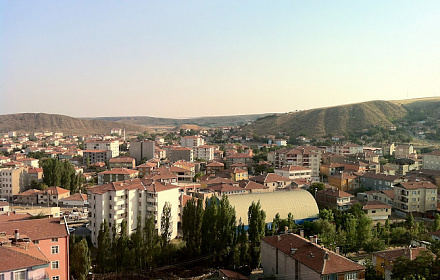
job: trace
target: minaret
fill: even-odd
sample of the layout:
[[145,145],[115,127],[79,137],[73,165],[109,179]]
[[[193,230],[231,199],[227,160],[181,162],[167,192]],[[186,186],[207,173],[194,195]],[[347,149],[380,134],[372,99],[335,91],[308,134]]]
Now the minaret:
[[126,138],[125,133],[125,129],[124,127],[123,134],[123,139],[125,143]]

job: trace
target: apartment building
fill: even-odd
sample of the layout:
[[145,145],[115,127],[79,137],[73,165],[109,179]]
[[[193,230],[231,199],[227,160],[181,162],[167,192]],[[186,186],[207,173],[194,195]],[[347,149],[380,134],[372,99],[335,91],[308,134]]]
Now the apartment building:
[[202,145],[193,148],[194,152],[194,157],[200,159],[208,161],[210,161],[214,159],[214,147],[209,145]]
[[440,150],[435,150],[435,151],[423,155],[423,169],[436,170],[440,170]]
[[322,190],[316,192],[315,197],[317,204],[321,207],[333,207],[339,209],[337,210],[345,211],[349,210],[352,204],[352,199],[355,197],[347,192],[336,189],[329,188]]
[[261,263],[263,270],[265,276],[272,276],[283,279],[315,279],[328,280],[332,279],[359,280],[365,279],[365,267],[317,244],[317,239],[308,240],[301,236],[294,234],[283,234],[283,235],[264,237],[261,242]]
[[310,168],[301,166],[287,166],[289,167],[284,167],[279,169],[275,169],[274,172],[275,174],[291,179],[306,179],[311,180],[311,174],[312,170]]
[[123,168],[134,169],[135,167],[135,159],[131,157],[120,157],[116,158],[111,158],[109,161],[109,167],[112,168]]
[[112,168],[114,169],[104,171],[99,173],[98,174],[98,185],[102,185],[102,184],[133,179],[138,177],[139,175],[139,171],[137,170],[128,169],[124,168]]
[[205,139],[199,136],[183,136],[185,137],[181,137],[181,147],[184,147],[192,149],[199,146],[205,145]]
[[104,150],[111,151],[111,157],[109,158],[118,157],[119,155],[119,140],[88,140],[90,141],[85,141],[85,150]]
[[360,186],[373,190],[383,190],[392,189],[393,185],[394,185],[403,181],[403,178],[399,176],[388,175],[384,174],[368,172],[365,173],[359,177],[360,185]]
[[319,180],[319,172],[321,160],[321,155],[323,150],[319,148],[311,146],[305,146],[292,149],[282,149],[275,151],[274,156],[274,164],[275,168],[281,168],[293,165],[296,166],[301,166],[310,168],[312,170],[311,174],[312,180]]
[[132,156],[135,160],[137,165],[141,163],[143,159],[149,160],[155,157],[155,142],[150,140],[144,140],[142,141],[132,141],[131,140],[129,150],[131,158]]
[[14,167],[12,168],[6,168],[0,169],[0,198],[4,198],[11,202],[13,201],[13,197],[23,191],[28,184],[28,177],[27,168],[21,167]]
[[192,149],[187,147],[177,147],[171,149],[169,158],[170,162],[174,162],[182,160],[192,162],[194,159],[194,153]]
[[410,213],[414,216],[424,217],[428,217],[433,216],[437,208],[437,186],[430,182],[424,181],[418,182],[403,182],[399,183],[394,186],[394,208],[396,213],[405,216]]
[[[7,235],[17,235],[16,230],[18,230],[18,235],[24,237],[26,235],[45,257],[49,266],[44,266],[45,268],[44,278],[37,278],[37,275],[30,274],[30,271],[26,271],[24,275],[28,278],[3,278],[6,279],[38,279],[61,280],[69,280],[69,235],[66,224],[64,219],[56,218],[47,218],[43,219],[21,220],[8,220],[0,222],[0,232],[4,232]],[[19,257],[16,262],[23,261]],[[5,264],[7,262],[3,262],[3,257],[1,263]]]
[[336,145],[332,147],[332,152],[333,152],[339,155],[344,156],[353,155],[363,153],[363,146],[351,143],[345,143],[347,144],[340,145]]
[[171,238],[175,238],[177,234],[178,213],[180,204],[179,199],[179,186],[140,178],[134,180],[118,182],[97,186],[89,190],[88,200],[90,212],[89,216],[92,243],[96,245],[99,230],[102,222],[105,220],[109,222],[111,228],[114,224],[117,228],[121,223],[124,218],[127,223],[127,234],[129,235],[136,229],[138,216],[144,224],[146,215],[154,215],[155,219],[156,227],[160,233],[161,227],[161,219],[163,208],[166,202],[171,204],[172,233]]
[[111,159],[112,157],[112,152],[108,150],[84,150],[83,153],[83,163],[84,165],[89,164],[93,164],[100,163],[98,162],[104,163]]

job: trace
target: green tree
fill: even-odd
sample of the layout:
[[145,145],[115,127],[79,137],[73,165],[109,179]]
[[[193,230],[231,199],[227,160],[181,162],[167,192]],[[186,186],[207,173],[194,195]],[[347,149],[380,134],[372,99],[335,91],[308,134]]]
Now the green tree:
[[159,239],[158,234],[155,223],[155,218],[153,215],[149,215],[145,217],[145,222],[143,230],[143,239],[145,259],[145,267],[149,268],[153,268],[153,263],[156,250],[158,246],[158,241]]
[[192,197],[186,204],[183,209],[182,216],[182,226],[183,238],[186,243],[186,247],[190,256],[197,256],[201,254],[202,232],[203,213],[203,209],[202,200],[196,200]]
[[440,230],[440,215],[438,214],[436,214],[435,217],[433,225],[432,231],[436,231]]
[[71,265],[73,274],[75,278],[81,280],[85,280],[87,277],[91,264],[91,260],[90,253],[87,242],[84,238],[80,242],[75,244],[73,248],[72,256],[70,260]]
[[250,258],[250,268],[252,269],[260,267],[261,257],[261,247],[260,245],[261,239],[265,234],[265,223],[266,213],[261,208],[260,201],[256,202],[258,203],[253,202],[250,206],[248,212],[248,221],[249,225],[248,232],[250,244],[249,252]]
[[171,205],[169,202],[165,202],[162,213],[161,218],[161,246],[162,250],[165,250],[169,243],[171,239],[172,231],[173,233],[173,228],[171,212]]
[[111,242],[108,223],[105,219],[100,225],[100,229],[98,233],[98,243],[96,260],[97,266],[97,271],[103,273],[107,272],[107,266],[108,266],[111,254]]
[[330,220],[318,219],[319,220],[315,221],[320,238],[322,243],[329,249],[331,245],[335,243],[336,239],[336,226],[329,221]]

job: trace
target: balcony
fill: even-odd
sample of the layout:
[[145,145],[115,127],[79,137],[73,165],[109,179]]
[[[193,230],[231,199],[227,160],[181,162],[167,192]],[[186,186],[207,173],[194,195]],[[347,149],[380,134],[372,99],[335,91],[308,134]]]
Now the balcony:
[[400,200],[401,202],[408,203],[409,199],[408,201],[408,198],[404,197],[401,197]]

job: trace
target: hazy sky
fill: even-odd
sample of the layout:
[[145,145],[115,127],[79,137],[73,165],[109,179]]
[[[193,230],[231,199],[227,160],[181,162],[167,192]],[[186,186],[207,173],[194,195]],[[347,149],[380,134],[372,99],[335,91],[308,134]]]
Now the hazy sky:
[[0,114],[27,112],[56,113],[79,117],[140,115],[162,117],[188,117],[289,111],[372,100],[391,100],[440,95],[440,1],[255,1],[213,1],[107,1],[11,1],[1,0],[0,8]]

